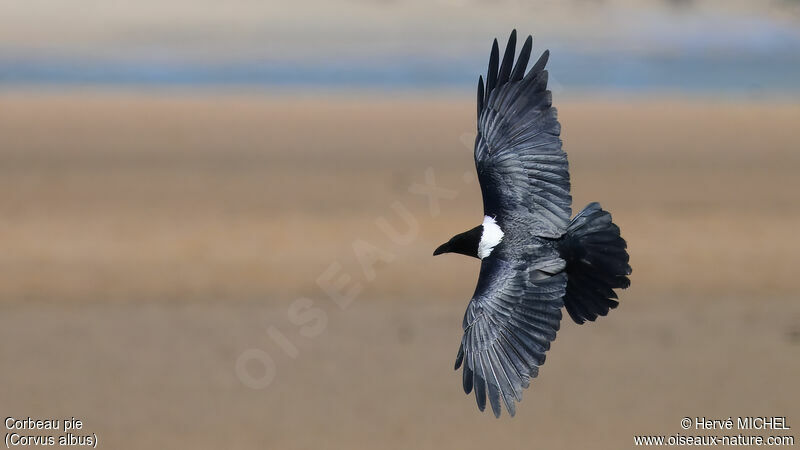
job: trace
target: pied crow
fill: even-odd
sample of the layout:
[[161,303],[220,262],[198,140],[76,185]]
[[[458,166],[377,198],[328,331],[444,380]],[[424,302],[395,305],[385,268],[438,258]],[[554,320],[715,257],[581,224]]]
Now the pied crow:
[[631,270],[626,244],[608,212],[593,202],[571,219],[571,200],[567,155],[562,149],[560,127],[547,83],[549,73],[544,69],[550,53],[546,50],[526,73],[532,47],[532,36],[527,37],[514,64],[516,33],[511,33],[501,62],[496,38],[491,50],[485,88],[483,78],[479,77],[477,95],[477,135],[474,147],[474,157],[484,205],[484,218],[481,225],[455,236],[434,251],[434,255],[451,252],[479,258],[481,263],[477,285],[463,320],[464,333],[455,363],[456,370],[463,365],[463,389],[468,394],[474,390],[478,408],[485,410],[487,395],[495,417],[501,416],[501,401],[511,416],[515,415],[515,402],[521,401],[522,393],[545,360],[545,354],[559,329],[563,306],[575,322],[593,321],[618,305],[615,289],[629,287]]

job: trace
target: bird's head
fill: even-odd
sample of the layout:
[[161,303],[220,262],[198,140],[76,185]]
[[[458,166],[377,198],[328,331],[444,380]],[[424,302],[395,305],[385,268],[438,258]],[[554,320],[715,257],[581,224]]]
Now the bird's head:
[[433,254],[434,256],[445,253],[457,253],[478,258],[478,251],[479,245],[483,231],[483,225],[480,225],[472,229],[454,236],[447,242],[437,247]]

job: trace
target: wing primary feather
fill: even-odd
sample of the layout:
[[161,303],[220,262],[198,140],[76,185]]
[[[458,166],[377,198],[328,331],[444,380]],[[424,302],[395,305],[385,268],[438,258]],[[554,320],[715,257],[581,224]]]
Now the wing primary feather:
[[499,57],[499,51],[497,39],[495,39],[491,50],[486,82],[486,93],[485,98],[487,102],[492,92],[496,85],[497,80]]
[[464,352],[463,343],[462,343],[459,348],[457,356],[454,367],[454,370],[457,370],[462,364],[464,356]]
[[485,377],[482,365],[477,363],[480,361],[476,361],[476,356],[474,352],[472,352],[472,359],[474,371],[473,375],[474,379],[474,389],[477,405],[480,411],[484,411],[486,406],[486,390]]
[[463,377],[462,382],[465,393],[468,394],[472,391],[473,385],[473,374],[472,370],[467,366],[469,365],[465,363],[463,371]]
[[549,50],[545,50],[534,65],[531,68],[526,77],[533,77],[535,76],[544,69],[549,59]]
[[516,46],[516,30],[513,30],[508,40],[498,75],[497,88],[501,87],[503,85],[509,80],[509,76],[511,72],[514,61]]
[[[521,402],[521,386],[523,377],[518,370],[508,351],[505,347],[507,343],[504,336],[501,334],[494,351],[503,365],[503,369],[509,382],[512,387],[512,391],[516,400]],[[499,342],[501,338],[503,342]]]
[[513,417],[515,409],[514,404],[514,398],[515,392],[514,387],[514,383],[506,370],[504,363],[496,349],[495,346],[489,347],[489,360],[491,361],[502,399],[505,406],[510,415]]
[[481,113],[483,109],[484,105],[484,85],[482,76],[479,76],[478,88],[477,93],[477,112],[478,120],[480,120]]
[[481,353],[481,362],[484,369],[484,372],[487,377],[487,388],[489,400],[493,412],[496,417],[500,417],[501,412],[500,399],[502,395],[502,391],[500,389],[500,383],[494,368],[490,360],[489,359],[488,350]]
[[521,50],[514,68],[510,77],[510,81],[519,81],[524,77],[528,62],[530,57],[532,46],[532,36],[529,35],[526,40]]
[[505,334],[510,333],[506,327],[504,326],[505,333],[501,334],[500,337],[507,345],[500,347],[506,352],[506,356],[510,359],[519,378],[520,378],[522,387],[526,388],[528,387],[526,379],[528,375],[526,370],[527,366],[526,359],[520,354],[520,350],[516,348],[515,344],[513,344]]

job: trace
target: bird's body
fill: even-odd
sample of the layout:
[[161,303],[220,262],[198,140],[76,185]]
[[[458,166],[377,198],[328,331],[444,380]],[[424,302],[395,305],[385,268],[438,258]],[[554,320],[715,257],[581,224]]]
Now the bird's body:
[[474,390],[479,409],[484,410],[487,397],[495,415],[500,416],[501,401],[512,416],[530,379],[535,377],[559,328],[563,306],[577,323],[595,319],[617,305],[614,288],[628,288],[630,270],[625,242],[608,214],[593,202],[571,220],[571,197],[567,157],[561,147],[560,128],[547,86],[547,50],[525,74],[532,47],[532,37],[528,37],[514,65],[516,31],[511,34],[501,63],[496,39],[492,48],[485,88],[481,77],[478,86],[478,128],[474,156],[484,204],[484,219],[481,225],[456,236],[435,250],[434,255],[450,252],[481,258],[479,280],[463,320],[464,333],[456,362],[456,370],[463,365],[463,385],[466,393]]

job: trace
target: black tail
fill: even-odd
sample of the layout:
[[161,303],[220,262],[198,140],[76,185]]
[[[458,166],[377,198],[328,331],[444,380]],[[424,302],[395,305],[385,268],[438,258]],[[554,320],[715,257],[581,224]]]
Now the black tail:
[[620,288],[624,289],[630,286],[630,281],[627,276],[631,274],[631,269],[625,241],[620,235],[620,228],[613,223],[610,213],[601,209],[597,202],[590,204],[573,218],[561,242],[560,250],[562,258],[567,262],[566,269],[568,280],[564,301],[567,312],[577,324],[582,324],[585,320],[594,321],[598,316],[605,316],[609,310],[618,307],[617,296],[613,289]]

